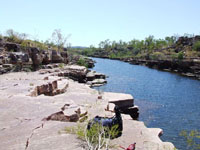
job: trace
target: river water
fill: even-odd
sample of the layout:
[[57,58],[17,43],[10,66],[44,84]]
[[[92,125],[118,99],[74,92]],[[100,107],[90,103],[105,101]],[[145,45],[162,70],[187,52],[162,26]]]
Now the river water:
[[113,60],[96,58],[92,58],[97,62],[93,69],[98,72],[106,74],[110,78],[107,78],[108,83],[101,87],[97,87],[96,89],[101,91],[114,92],[126,93],[131,94],[135,100],[134,104],[139,106],[140,110],[140,115],[139,120],[143,121],[147,127],[159,128],[163,129],[164,133],[161,137],[162,140],[172,142],[178,149],[183,150],[187,150],[185,139],[179,135],[182,130],[200,130],[200,81],[177,75],[172,73],[160,71],[143,66],[137,65],[133,65],[123,62],[117,60]]

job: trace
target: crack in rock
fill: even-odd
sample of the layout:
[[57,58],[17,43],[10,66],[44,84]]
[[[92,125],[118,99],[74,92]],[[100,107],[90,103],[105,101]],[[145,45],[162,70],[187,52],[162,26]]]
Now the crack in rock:
[[81,114],[81,110],[79,107],[76,111],[75,109],[75,113],[70,115],[67,115],[65,111],[70,105],[71,104],[65,104],[61,109],[61,111],[54,113],[47,117],[43,119],[43,121],[47,121],[52,120],[57,121],[68,122],[72,122],[83,121],[88,118],[86,117],[88,116],[86,116],[88,112],[86,110],[86,112]]
[[37,130],[44,127],[44,122],[39,126],[37,126],[37,127],[33,129],[31,134],[27,139],[25,147],[25,150],[27,150],[30,144],[30,141],[34,134],[36,130]]

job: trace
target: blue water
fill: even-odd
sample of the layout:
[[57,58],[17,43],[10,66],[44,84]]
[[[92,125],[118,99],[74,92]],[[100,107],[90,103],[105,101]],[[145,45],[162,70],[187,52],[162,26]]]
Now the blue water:
[[104,59],[96,58],[92,58],[97,62],[95,65],[94,70],[105,74],[110,77],[107,79],[108,83],[101,87],[95,88],[101,91],[117,92],[130,94],[134,97],[135,101],[134,103],[139,106],[140,110],[140,115],[139,120],[143,121],[147,127],[153,127],[162,128],[165,134],[160,138],[164,141],[172,142],[178,149],[184,150],[188,148],[186,148],[186,143],[183,137],[178,136],[182,130],[192,130],[196,129],[200,130],[200,81],[167,72],[160,71],[143,66],[137,65],[133,65],[123,62],[115,60]]

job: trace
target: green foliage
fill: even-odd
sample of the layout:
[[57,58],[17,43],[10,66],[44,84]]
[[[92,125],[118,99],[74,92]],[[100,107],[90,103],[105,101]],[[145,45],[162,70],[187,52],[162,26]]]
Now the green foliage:
[[77,138],[82,140],[83,141],[87,143],[87,149],[91,150],[95,150],[100,149],[104,147],[107,149],[109,148],[107,147],[112,147],[114,146],[110,144],[110,139],[111,139],[117,135],[118,135],[118,131],[117,130],[118,126],[117,125],[113,126],[110,130],[108,127],[104,127],[100,124],[96,123],[97,124],[93,124],[89,131],[86,126],[82,124],[78,124],[77,126],[67,127],[64,129],[65,133],[74,134],[76,134]]
[[154,60],[158,60],[164,58],[164,54],[160,52],[154,52],[150,55],[150,59]]
[[10,29],[6,31],[7,39],[9,42],[12,42],[20,44],[22,43],[22,41],[26,39],[28,35],[24,33],[21,33],[21,34],[17,32],[16,32],[12,29]]
[[188,146],[190,146],[188,147],[192,149],[190,150],[199,150],[200,148],[200,132],[196,130],[193,130],[189,132],[184,130],[180,133],[181,134],[179,135],[184,137],[186,141]]
[[76,134],[78,139],[84,140],[85,138],[85,127],[82,125],[78,124],[77,126],[66,127],[65,130],[66,133],[72,134]]
[[86,131],[86,140],[89,144],[88,145],[94,149],[94,150],[103,148],[104,147],[108,148],[109,144],[109,140],[117,136],[119,132],[117,129],[118,129],[118,125],[113,126],[110,130],[108,127],[103,127],[101,124],[97,123],[95,124],[93,124],[90,129]]
[[88,68],[88,64],[87,63],[83,57],[80,57],[78,61],[77,60],[77,64],[81,66],[86,66],[84,67]]
[[172,52],[171,57],[173,60],[178,59],[178,54],[177,53],[173,53]]
[[58,67],[62,69],[64,68],[64,63],[59,63]]
[[69,40],[70,35],[67,36],[63,35],[62,31],[61,33],[61,29],[55,29],[52,34],[51,40],[53,40],[50,42],[57,46],[58,51],[61,51],[67,43],[68,38]]
[[196,41],[198,42],[195,42],[193,46],[193,50],[198,51],[200,51],[200,41]]
[[178,59],[181,60],[184,58],[184,55],[182,51],[178,53]]

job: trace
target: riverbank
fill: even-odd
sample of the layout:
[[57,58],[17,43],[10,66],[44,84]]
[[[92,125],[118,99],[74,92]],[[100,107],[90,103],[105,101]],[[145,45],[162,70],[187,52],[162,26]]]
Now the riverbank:
[[169,72],[176,73],[180,75],[196,79],[200,80],[200,61],[199,59],[183,60],[151,60],[143,59],[125,58],[113,58],[97,56],[89,56],[92,57],[101,58],[114,60],[118,60],[132,64],[137,65],[141,65],[160,70]]
[[[85,84],[81,84],[63,76],[58,76],[59,72],[53,72],[47,69],[47,70],[41,70],[34,72],[19,72],[0,75],[0,108],[1,106],[0,113],[2,114],[0,118],[0,141],[1,139],[0,148],[3,149],[33,149],[72,149],[76,150],[81,149],[80,142],[75,135],[61,132],[65,127],[76,126],[77,122],[51,121],[53,120],[46,121],[44,118],[61,111],[67,106],[68,106],[65,112],[69,116],[74,114],[76,110],[80,108],[82,114],[83,113],[88,112],[88,117],[92,118],[97,115],[102,116],[113,116],[113,113],[105,110],[109,101],[116,97],[122,100],[132,98],[132,96],[127,94],[113,93],[106,93],[108,92],[100,93],[93,89],[89,88],[89,86]],[[162,142],[159,137],[162,133],[162,129],[147,128],[143,122],[132,120],[130,116],[126,115],[123,115],[123,123],[124,129],[121,137],[113,140],[110,142],[116,147],[113,149],[120,149],[119,145],[126,147],[136,141],[136,150],[155,149],[165,150],[165,149],[169,150],[174,149],[173,144],[166,142]],[[41,94],[31,95],[34,93],[35,87],[45,87],[47,85],[54,87],[55,80],[57,82],[54,95],[50,96],[44,94],[43,88],[39,90]]]

